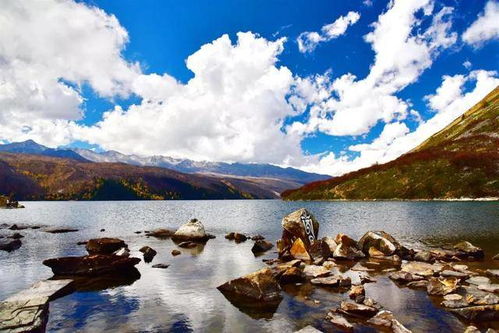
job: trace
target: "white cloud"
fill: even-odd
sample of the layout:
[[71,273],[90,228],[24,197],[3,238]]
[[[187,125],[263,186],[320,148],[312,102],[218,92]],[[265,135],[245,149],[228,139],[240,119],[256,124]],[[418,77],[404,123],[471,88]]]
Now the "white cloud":
[[304,32],[299,35],[297,39],[298,47],[300,52],[304,53],[311,52],[316,48],[319,43],[329,41],[338,37],[344,34],[349,26],[355,24],[360,18],[360,14],[356,12],[351,11],[345,16],[341,16],[336,20],[333,23],[325,25],[321,28],[321,32]]
[[495,39],[499,39],[499,2],[493,0],[489,0],[485,6],[484,13],[479,15],[476,21],[463,33],[462,37],[463,41],[475,47],[479,47],[483,45],[484,42]]
[[300,136],[284,134],[281,130],[285,118],[296,113],[287,102],[286,98],[293,83],[293,75],[287,67],[276,67],[277,57],[283,50],[284,38],[271,42],[252,33],[238,33],[237,43],[233,45],[227,34],[203,46],[187,59],[186,66],[194,73],[194,77],[185,85],[155,75],[140,83],[140,95],[147,97],[141,104],[132,106],[127,110],[117,108],[105,114],[103,120],[90,128],[81,128],[76,136],[91,143],[99,144],[103,148],[138,154],[160,154],[185,157],[197,160],[262,161],[278,163],[291,162],[301,157]]
[[127,96],[130,92],[131,82],[139,75],[140,69],[137,64],[131,64],[124,60],[121,53],[128,39],[127,33],[114,16],[107,14],[100,9],[71,1],[44,0],[36,1],[23,1],[7,0],[2,2],[0,13],[0,139],[17,140],[32,138],[52,146],[70,142],[69,127],[74,126],[68,121],[81,119],[84,113],[80,106],[84,98],[80,95],[79,86],[85,83],[89,84],[99,95],[107,97],[118,95]]
[[[360,153],[358,157],[350,159],[346,156],[336,156],[331,152],[317,161],[312,160],[305,169],[309,171],[327,173],[334,175],[339,175],[375,164],[388,162],[415,148],[435,133],[441,130],[479,101],[499,85],[499,79],[496,72],[477,70],[466,76],[462,75],[444,76],[441,86],[437,89],[436,93],[427,97],[429,107],[436,112],[434,116],[420,124],[414,131],[410,132],[405,124],[401,122],[397,122],[386,124],[380,136],[369,144],[351,145],[348,150]],[[475,83],[474,88],[468,92],[463,92],[464,83]]]
[[[415,82],[424,70],[430,67],[440,50],[453,44],[457,38],[456,34],[450,32],[451,26],[449,19],[452,9],[446,6],[434,14],[433,0],[411,1],[392,1],[387,11],[373,24],[374,30],[365,36],[365,40],[370,43],[375,54],[374,62],[367,77],[359,80],[355,75],[348,73],[334,80],[322,80],[326,84],[319,89],[328,91],[327,97],[320,101],[302,95],[304,101],[310,105],[310,116],[305,124],[295,123],[290,126],[290,131],[300,133],[311,133],[318,131],[335,136],[365,134],[380,120],[386,123],[395,120],[403,120],[409,112],[409,104],[394,95],[410,84]],[[426,30],[420,31],[422,19],[416,18],[416,13],[422,13],[427,20],[433,14],[432,22]],[[312,85],[303,80],[297,84]]]
[[470,61],[466,60],[467,61],[463,62],[463,66],[467,69],[470,69],[472,67],[472,63]]

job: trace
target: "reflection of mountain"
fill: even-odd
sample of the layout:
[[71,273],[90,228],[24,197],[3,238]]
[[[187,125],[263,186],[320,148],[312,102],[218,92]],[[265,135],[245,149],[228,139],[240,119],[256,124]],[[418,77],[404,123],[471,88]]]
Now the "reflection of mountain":
[[433,135],[414,150],[390,162],[365,168],[330,180],[314,182],[294,190],[289,190],[282,193],[283,198],[290,200],[364,199],[411,199],[499,197],[499,87],[491,92],[481,101],[441,131]]

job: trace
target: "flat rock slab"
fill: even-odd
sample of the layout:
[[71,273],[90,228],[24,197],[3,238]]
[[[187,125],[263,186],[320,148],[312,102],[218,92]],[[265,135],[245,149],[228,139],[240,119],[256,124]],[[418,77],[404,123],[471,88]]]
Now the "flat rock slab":
[[73,280],[66,279],[64,280],[47,280],[38,282],[29,288],[18,293],[8,298],[0,303],[0,332],[22,332],[43,331],[48,319],[48,305],[50,301],[63,296],[73,291]]

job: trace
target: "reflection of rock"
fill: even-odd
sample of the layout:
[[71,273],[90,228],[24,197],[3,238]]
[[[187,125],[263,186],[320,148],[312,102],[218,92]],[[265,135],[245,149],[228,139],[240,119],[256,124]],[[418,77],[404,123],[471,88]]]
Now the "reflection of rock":
[[272,243],[265,240],[256,240],[251,250],[254,254],[262,253],[267,251],[271,249],[273,246],[273,244]]
[[455,249],[462,252],[467,256],[477,258],[482,258],[484,257],[484,253],[482,249],[478,247],[474,246],[474,245],[467,241],[463,241],[453,246]]
[[54,275],[69,276],[79,275],[88,276],[94,276],[103,274],[124,273],[131,270],[140,262],[140,258],[130,258],[111,255],[88,255],[90,256],[76,257],[64,257],[44,260],[43,264],[51,268],[54,274]]
[[197,243],[188,241],[183,241],[185,242],[181,242],[177,244],[179,247],[184,248],[193,248],[197,247]]
[[21,239],[0,239],[0,250],[6,251],[9,252],[13,251],[21,247],[22,243],[20,240]]
[[281,289],[271,270],[268,267],[258,271],[236,279],[226,282],[216,288],[233,304],[244,312],[252,316],[254,315],[258,316],[263,313],[262,317],[272,316],[282,299],[280,293]]
[[95,291],[99,291],[117,287],[131,285],[141,277],[140,273],[135,267],[131,267],[124,272],[119,273],[113,272],[100,275],[96,276],[70,276],[74,281],[74,286],[75,290],[80,292]]
[[429,279],[427,287],[427,291],[429,295],[436,295],[441,296],[449,294],[457,290],[459,286],[458,283],[459,280],[456,278],[437,278],[433,277]]
[[49,302],[73,291],[73,280],[47,280],[38,282],[29,288],[18,293],[1,302],[0,303],[0,332],[44,332],[48,318]]
[[56,234],[61,233],[67,233],[80,231],[78,229],[70,228],[59,228],[53,227],[55,228],[49,228],[44,230],[45,232],[50,233]]
[[109,255],[116,251],[117,251],[124,247],[127,248],[126,244],[123,240],[116,238],[98,238],[96,239],[91,239],[87,242],[86,247],[87,250],[90,255],[97,254]]
[[317,239],[319,228],[319,224],[313,215],[309,213],[306,209],[302,208],[284,217],[281,224],[283,229],[282,236],[278,243],[278,250],[281,257],[283,253],[288,251],[296,240],[301,239],[306,250],[309,248],[311,241]]
[[144,261],[147,263],[151,262],[156,254],[157,254],[157,251],[148,246],[143,246],[139,251],[143,253]]

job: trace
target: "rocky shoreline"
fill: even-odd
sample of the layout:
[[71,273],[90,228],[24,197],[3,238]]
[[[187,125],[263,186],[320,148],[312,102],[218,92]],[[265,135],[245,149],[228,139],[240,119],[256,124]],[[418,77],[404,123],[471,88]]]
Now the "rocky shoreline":
[[[378,303],[364,287],[368,284],[376,284],[380,277],[389,277],[398,287],[425,290],[429,297],[468,326],[465,332],[480,332],[478,327],[499,321],[499,269],[471,269],[468,263],[483,260],[485,254],[483,250],[467,241],[460,242],[451,247],[420,249],[409,249],[385,231],[368,231],[357,241],[344,234],[319,237],[320,224],[311,213],[303,208],[282,218],[282,237],[274,244],[261,235],[248,235],[237,232],[229,232],[225,237],[228,241],[238,243],[253,242],[251,250],[256,258],[266,253],[277,253],[274,258],[265,257],[264,262],[267,267],[221,284],[217,288],[231,304],[251,316],[257,312],[259,318],[271,318],[284,298],[290,286],[308,285],[312,288],[321,288],[332,294],[345,295],[344,299],[337,306],[317,315],[322,317],[322,321],[341,331],[351,332],[366,326],[388,332],[411,332],[404,325],[403,321]],[[43,260],[43,264],[52,269],[53,277],[0,302],[0,327],[0,331],[13,332],[44,331],[49,315],[48,303],[52,300],[75,290],[99,290],[132,283],[142,276],[136,266],[142,259],[146,263],[152,263],[158,251],[146,245],[140,248],[143,258],[131,257],[128,245],[119,238],[103,237],[80,242],[89,254],[82,256],[62,257]],[[136,231],[135,234],[160,239],[171,239],[179,248],[190,249],[207,246],[208,241],[216,236],[208,234],[200,221],[193,219],[175,230],[163,229],[148,231]],[[18,230],[39,229],[43,232],[60,233],[78,231],[71,228],[50,228],[43,226],[13,225],[1,225],[12,234],[1,233],[0,250],[15,251],[23,236]],[[156,263],[150,267],[157,269],[168,269],[170,263]],[[317,328],[309,327],[304,332],[320,332]],[[172,250],[172,258],[182,253],[178,250]],[[28,299],[26,303],[16,301],[21,298]],[[275,248],[278,252],[267,252]],[[50,290],[45,294],[39,290]],[[311,298],[309,302],[320,302]],[[495,332],[489,327],[488,333]],[[65,291],[59,293],[59,287]]]

